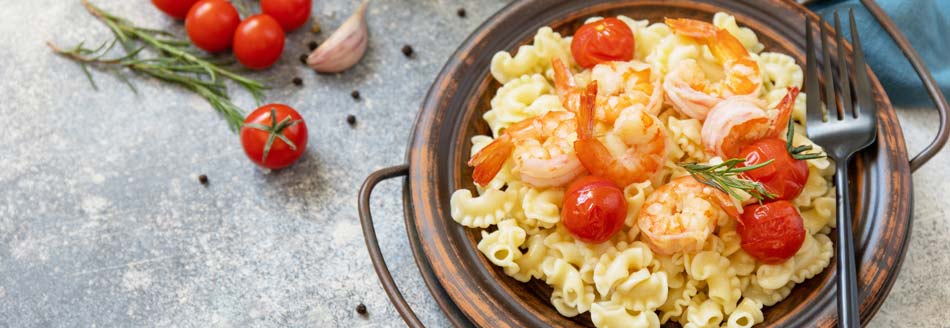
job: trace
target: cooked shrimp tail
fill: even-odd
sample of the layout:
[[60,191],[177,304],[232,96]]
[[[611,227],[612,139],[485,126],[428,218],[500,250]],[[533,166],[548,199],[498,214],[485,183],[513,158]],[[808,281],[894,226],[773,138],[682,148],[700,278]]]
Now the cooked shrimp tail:
[[565,94],[571,91],[577,85],[569,68],[560,58],[556,57],[552,61],[552,66],[555,76],[554,76],[556,91],[560,94]]
[[789,87],[787,93],[776,107],[777,115],[769,131],[768,136],[773,137],[780,137],[788,125],[793,110],[795,101],[800,91],[798,87]]
[[717,30],[715,26],[706,22],[691,19],[681,18],[665,18],[664,21],[666,25],[670,27],[670,29],[681,35],[699,39],[703,39],[715,37]]
[[474,167],[473,178],[474,182],[482,186],[486,185],[496,176],[512,153],[514,145],[507,136],[502,136],[492,142],[481,150],[470,159],[468,165]]
[[579,140],[584,140],[593,139],[593,134],[597,88],[597,81],[592,81],[588,86],[585,91],[580,97],[580,103],[581,105],[578,112],[578,118],[577,131]]
[[664,21],[671,29],[676,34],[696,39],[709,47],[712,54],[722,63],[726,75],[724,83],[727,90],[736,95],[752,94],[759,90],[761,79],[758,64],[750,55],[740,41],[727,31],[717,27],[707,22],[689,19],[672,19],[668,18]]
[[576,82],[568,66],[559,58],[555,57],[552,61],[552,66],[554,73],[555,90],[560,97],[563,105],[567,110],[576,113],[581,105],[580,101],[581,93],[577,87]]

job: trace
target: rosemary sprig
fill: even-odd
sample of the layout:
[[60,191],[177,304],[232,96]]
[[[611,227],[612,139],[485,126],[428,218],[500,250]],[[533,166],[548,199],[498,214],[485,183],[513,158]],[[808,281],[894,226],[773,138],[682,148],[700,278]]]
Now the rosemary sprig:
[[746,159],[734,158],[719,164],[714,165],[710,165],[694,163],[683,163],[679,165],[684,168],[696,179],[703,183],[716,188],[728,194],[738,200],[743,199],[734,191],[737,189],[748,193],[754,197],[760,202],[766,198],[775,198],[775,195],[767,191],[761,183],[746,179],[741,174],[745,172],[763,167],[772,163],[773,159],[768,161],[754,165],[742,167],[736,167],[740,164],[744,163]]
[[[88,74],[87,65],[97,65],[104,69],[123,67],[141,73],[172,83],[177,84],[196,93],[206,99],[216,111],[224,117],[232,131],[237,132],[243,124],[244,116],[240,108],[233,104],[227,96],[225,85],[220,81],[205,80],[194,74],[181,74],[181,72],[190,72],[195,70],[195,66],[176,61],[166,61],[154,59],[138,59],[137,56],[144,48],[138,48],[134,49],[122,57],[107,59],[102,58],[105,52],[112,47],[85,48],[82,42],[73,48],[66,50],[60,48],[49,42],[46,44],[56,53],[79,63]],[[120,74],[120,79],[135,91],[134,87]],[[87,78],[95,85],[91,76],[87,74]]]
[[91,4],[88,0],[80,0],[87,10],[110,28],[116,38],[117,42],[121,44],[126,51],[131,51],[137,48],[135,40],[161,53],[161,58],[186,63],[201,69],[212,81],[217,81],[219,75],[229,79],[233,81],[248,91],[259,104],[263,99],[263,92],[266,87],[260,82],[223,68],[207,58],[200,57],[194,53],[188,41],[176,38],[171,34],[165,31],[140,27],[124,18],[119,17]]
[[793,146],[794,129],[793,120],[789,118],[788,125],[786,134],[787,142],[786,147],[789,153],[794,159],[801,160],[806,160],[822,158],[826,157],[826,154],[820,153],[804,153],[813,149],[812,145],[803,145],[796,147]]

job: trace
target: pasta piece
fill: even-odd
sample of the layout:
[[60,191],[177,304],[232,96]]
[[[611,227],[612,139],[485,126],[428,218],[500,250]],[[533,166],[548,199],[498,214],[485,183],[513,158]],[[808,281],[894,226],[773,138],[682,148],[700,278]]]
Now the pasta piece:
[[724,315],[720,304],[711,299],[707,299],[700,303],[691,302],[686,315],[688,321],[683,328],[718,327],[721,322],[723,321]]
[[670,255],[654,254],[655,262],[656,266],[650,268],[654,272],[661,270],[667,274],[669,288],[682,288],[688,279],[686,273],[685,262],[682,254],[674,254]]
[[578,309],[571,305],[567,304],[563,296],[562,290],[556,289],[552,293],[550,301],[557,311],[562,315],[566,317],[573,317],[578,315],[581,313]]
[[708,160],[709,156],[706,152],[701,140],[702,123],[698,120],[694,119],[685,119],[681,120],[672,116],[667,119],[667,125],[671,141],[670,145],[675,145],[687,157],[683,158],[678,156],[677,159],[683,162],[704,162]]
[[766,289],[778,289],[785,285],[790,281],[795,270],[795,260],[794,257],[780,264],[764,264],[760,266],[756,272],[757,281],[760,286]]
[[613,249],[601,256],[594,269],[593,278],[597,292],[604,298],[609,297],[615,286],[625,284],[627,279],[632,278],[635,272],[642,270],[650,271],[646,268],[653,263],[653,253],[646,244],[638,241],[628,246],[624,242],[617,246],[624,250],[620,251]]
[[564,193],[564,189],[560,188],[537,189],[529,187],[524,187],[527,191],[524,195],[522,202],[522,207],[524,211],[525,220],[522,223],[524,227],[533,228],[539,227],[545,229],[554,227],[560,220],[560,207],[563,201]]
[[574,309],[578,313],[583,313],[588,311],[595,298],[594,292],[592,286],[586,286],[580,277],[580,273],[570,264],[562,259],[548,257],[542,265],[542,271],[546,279],[546,283],[552,286],[558,292],[564,306]]
[[826,196],[822,196],[811,200],[812,208],[802,211],[801,212],[806,230],[811,234],[817,234],[830,227],[835,223],[836,212],[836,200],[832,197]]
[[499,223],[513,208],[515,204],[517,193],[507,192],[494,189],[487,189],[484,193],[477,197],[473,197],[470,190],[465,189],[461,189],[454,192],[450,200],[452,218],[458,223],[471,228],[485,228],[491,225]]
[[735,308],[742,293],[739,280],[736,275],[735,270],[731,267],[728,259],[715,252],[704,251],[695,255],[689,262],[687,267],[687,271],[693,279],[700,280],[704,280],[708,286],[708,297],[720,305],[723,312],[727,314],[732,312]]
[[643,181],[645,182],[634,183],[629,185],[624,188],[623,193],[627,203],[627,215],[625,219],[625,226],[629,228],[628,235],[632,240],[637,236],[639,229],[636,222],[639,211],[645,201],[646,197],[654,191],[651,181]]
[[689,304],[691,299],[696,295],[698,291],[697,287],[698,283],[696,280],[690,279],[681,287],[677,288],[671,288],[666,302],[657,309],[661,311],[660,322],[664,323],[668,322],[670,319],[681,316],[684,312]]
[[553,109],[558,109],[562,108],[559,101],[554,104],[550,108],[545,106],[531,106],[536,100],[545,95],[553,96],[553,88],[543,76],[539,74],[524,75],[519,78],[514,79],[504,84],[496,93],[490,102],[493,114],[497,120],[498,127],[492,126],[493,129],[506,127],[513,123],[519,122],[534,117],[542,115]]
[[646,62],[652,66],[658,68],[660,73],[664,75],[669,72],[671,68],[681,61],[687,59],[694,59],[702,67],[706,61],[702,55],[701,45],[689,38],[671,34],[660,40],[646,58]]
[[479,242],[477,247],[491,262],[500,267],[504,268],[506,274],[510,276],[517,274],[520,270],[519,265],[515,262],[523,255],[519,248],[524,243],[526,236],[525,231],[519,227],[514,220],[509,219],[498,223],[498,228],[496,231],[489,233],[482,231],[482,238]]
[[795,264],[791,280],[797,283],[800,283],[815,276],[828,266],[833,255],[833,244],[827,235],[819,234],[814,236],[806,235],[806,240],[799,252],[794,256]]
[[736,230],[737,220],[726,215],[724,218],[720,218],[719,223],[719,228],[716,234],[722,243],[722,251],[720,252],[722,256],[728,257],[741,249],[741,237]]
[[792,200],[792,204],[798,207],[807,207],[812,206],[812,200],[822,196],[830,189],[830,184],[815,168],[809,167],[809,176],[801,193]]
[[656,328],[660,327],[660,322],[655,312],[651,311],[630,311],[619,305],[606,302],[593,303],[590,310],[591,314],[591,319],[595,326],[601,328],[625,328],[629,327],[648,328]]
[[630,27],[634,34],[636,42],[635,58],[642,61],[649,55],[660,41],[662,39],[672,34],[672,32],[669,27],[662,23],[649,24],[648,20],[634,20],[626,16],[620,15],[617,18],[624,22]]
[[743,250],[740,249],[728,257],[732,267],[736,272],[737,276],[744,276],[752,274],[756,268],[756,260],[750,255]]
[[518,272],[509,275],[515,279],[522,282],[527,282],[532,278],[543,279],[544,275],[541,267],[543,262],[547,259],[548,254],[547,249],[543,242],[544,238],[546,237],[546,233],[539,233],[529,237],[526,243],[528,249],[519,257],[513,261],[517,264],[519,268]]
[[724,326],[730,328],[750,328],[755,325],[764,321],[764,316],[761,310],[762,305],[750,299],[746,298],[741,301],[735,311],[730,314],[726,323]]
[[791,291],[794,286],[794,282],[790,282],[783,286],[777,289],[766,289],[760,286],[757,281],[756,275],[750,276],[750,281],[747,287],[743,292],[743,296],[759,303],[765,306],[771,306],[786,298],[791,292]]
[[767,92],[774,90],[786,90],[790,87],[794,87],[801,88],[803,81],[803,72],[801,67],[795,63],[795,59],[785,54],[770,52],[766,52],[759,54],[757,62],[758,62],[762,76],[763,86]]
[[574,61],[570,51],[570,38],[564,38],[549,27],[541,27],[534,38],[533,45],[520,46],[515,56],[505,51],[496,53],[492,59],[490,69],[493,76],[497,81],[503,84],[525,75],[536,74],[543,74],[550,70],[552,59],[559,58],[570,66]]
[[617,303],[628,309],[636,311],[653,311],[658,307],[666,302],[669,291],[665,272],[656,272],[651,274],[648,269],[641,269],[631,275],[620,284],[616,286],[616,290],[610,295],[610,301]]
[[544,243],[552,252],[556,256],[564,260],[577,268],[583,282],[589,284],[593,284],[593,272],[599,258],[603,254],[610,250],[622,235],[615,236],[613,240],[599,244],[588,244],[574,239],[563,227],[563,225],[558,225],[554,232],[544,239]]

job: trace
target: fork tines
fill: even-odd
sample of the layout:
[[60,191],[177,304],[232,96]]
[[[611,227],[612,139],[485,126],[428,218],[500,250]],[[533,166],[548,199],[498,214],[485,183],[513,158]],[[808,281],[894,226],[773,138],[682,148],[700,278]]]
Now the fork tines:
[[[864,115],[874,118],[874,106],[865,59],[853,12],[849,10],[853,50],[853,69],[848,64],[844,38],[838,13],[834,12],[834,31],[830,31],[825,21],[820,18],[818,22],[821,38],[821,70],[819,74],[816,46],[812,30],[812,21],[808,17],[806,27],[806,49],[807,53],[805,91],[808,96],[806,100],[808,109],[807,116],[807,121],[816,121],[827,122],[830,117],[841,121],[847,117],[858,118]],[[832,59],[829,39],[834,32],[836,51],[835,61]],[[824,80],[824,90],[822,90],[818,75]],[[822,110],[821,102],[824,98],[827,109]],[[837,73],[834,68],[833,61],[837,66]]]

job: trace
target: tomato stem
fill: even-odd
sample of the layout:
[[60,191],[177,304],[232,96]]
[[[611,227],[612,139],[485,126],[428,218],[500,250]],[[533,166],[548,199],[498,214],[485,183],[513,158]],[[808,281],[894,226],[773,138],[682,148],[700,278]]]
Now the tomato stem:
[[276,108],[270,108],[270,115],[271,123],[269,126],[257,123],[245,123],[244,126],[260,130],[268,133],[268,138],[265,144],[261,162],[265,163],[269,153],[276,139],[280,139],[293,150],[297,149],[296,145],[288,138],[283,133],[284,130],[301,122],[301,120],[294,120],[288,115],[278,123],[277,119]]

